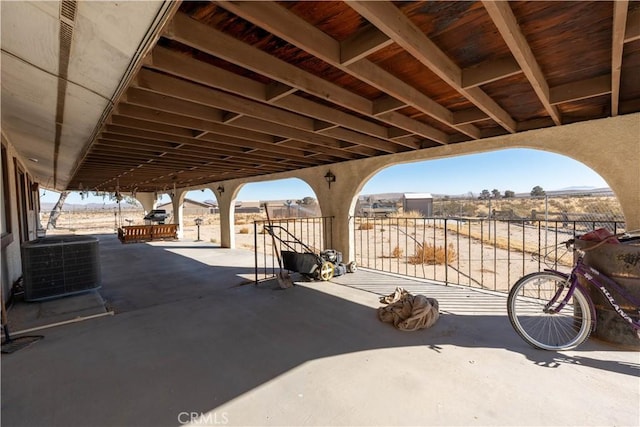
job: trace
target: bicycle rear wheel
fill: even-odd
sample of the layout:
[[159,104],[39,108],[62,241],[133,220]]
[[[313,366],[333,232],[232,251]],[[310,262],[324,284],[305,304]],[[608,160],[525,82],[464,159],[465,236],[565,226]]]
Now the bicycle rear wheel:
[[[516,283],[509,293],[507,304],[507,312],[512,325],[516,331],[524,340],[535,348],[547,350],[568,350],[576,347],[586,340],[591,333],[593,323],[592,312],[588,297],[580,286],[576,286],[573,294],[566,306],[558,312],[554,311],[565,297],[570,288],[566,278],[559,274],[551,272],[540,272],[525,276]],[[554,302],[548,308],[549,302],[555,298]]]

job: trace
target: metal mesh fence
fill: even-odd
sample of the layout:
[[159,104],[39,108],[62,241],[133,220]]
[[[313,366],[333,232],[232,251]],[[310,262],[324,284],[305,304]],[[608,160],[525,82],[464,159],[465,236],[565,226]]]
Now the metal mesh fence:
[[428,218],[417,212],[404,212],[398,202],[398,213],[381,218],[366,218],[356,216],[353,220],[356,260],[363,267],[416,277],[506,292],[520,276],[549,267],[569,270],[573,259],[561,250],[563,241],[599,228],[605,228],[614,234],[626,231],[621,207],[611,191],[588,192],[555,192],[535,197],[484,197],[434,197],[432,201],[432,215]]
[[442,218],[453,217],[479,218],[507,220],[557,221],[563,224],[576,223],[579,231],[605,227],[610,227],[611,222],[620,222],[625,220],[619,202],[611,191],[594,191],[581,193],[571,192],[553,192],[542,196],[532,197],[492,197],[488,198],[472,197],[436,197],[433,201],[433,216]]

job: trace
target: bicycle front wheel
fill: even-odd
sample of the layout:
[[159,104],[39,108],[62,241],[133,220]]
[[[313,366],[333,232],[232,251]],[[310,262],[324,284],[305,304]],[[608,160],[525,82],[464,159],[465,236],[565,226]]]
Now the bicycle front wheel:
[[524,340],[535,348],[547,350],[568,350],[576,347],[586,340],[591,333],[593,321],[591,308],[588,297],[580,286],[576,286],[572,296],[564,307],[556,311],[570,289],[570,285],[565,277],[559,274],[551,272],[540,272],[526,275],[516,283],[509,293],[507,304],[507,312],[512,325],[516,331]]

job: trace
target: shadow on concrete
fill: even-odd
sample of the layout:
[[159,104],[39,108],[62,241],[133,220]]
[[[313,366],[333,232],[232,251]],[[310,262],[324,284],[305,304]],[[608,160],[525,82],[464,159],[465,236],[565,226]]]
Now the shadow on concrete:
[[[253,260],[251,252],[242,260],[232,251],[213,248],[196,261],[186,255],[191,250],[202,252],[200,247],[161,245],[122,245],[101,239],[103,264],[103,295],[116,310],[117,315],[49,330],[44,341],[2,359],[2,425],[47,426],[97,425],[110,426],[136,425],[141,426],[179,425],[179,413],[207,413],[277,379],[286,373],[309,362],[349,354],[369,354],[374,363],[363,362],[356,368],[371,379],[371,387],[362,393],[375,393],[375,384],[395,362],[371,350],[413,348],[424,358],[424,365],[416,364],[410,368],[419,377],[436,379],[445,368],[454,372],[468,370],[475,360],[461,360],[454,347],[492,349],[514,353],[504,364],[504,377],[518,385],[539,368],[559,368],[565,365],[579,365],[624,375],[638,376],[639,364],[591,359],[584,354],[603,347],[587,343],[577,357],[531,349],[517,336],[504,316],[481,315],[477,316],[443,315],[433,328],[413,333],[401,332],[377,320],[375,308],[378,304],[376,295],[334,284],[318,282],[302,283],[286,291],[278,290],[274,282],[238,287],[253,270],[242,263]],[[533,363],[522,374],[515,369],[524,357]],[[330,369],[314,380],[321,384],[333,375]],[[290,398],[274,396],[274,405]],[[556,393],[564,393],[562,386],[558,386]]]

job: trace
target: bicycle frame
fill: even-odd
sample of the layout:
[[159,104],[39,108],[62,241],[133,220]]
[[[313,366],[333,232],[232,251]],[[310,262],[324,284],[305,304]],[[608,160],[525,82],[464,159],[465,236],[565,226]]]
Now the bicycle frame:
[[[570,284],[570,288],[561,302],[555,309],[551,309],[562,293],[561,288],[545,307],[545,311],[552,312],[560,312],[568,303],[575,291],[576,285],[585,288],[578,280],[578,276],[584,278],[587,282],[595,287],[606,299],[617,314],[633,328],[640,331],[640,320],[634,321],[620,306],[609,290],[612,289],[619,294],[627,301],[631,303],[636,307],[640,307],[640,301],[629,293],[613,280],[593,267],[584,264],[582,256],[579,256],[573,270],[568,274],[549,269],[545,270],[559,274],[567,278]],[[595,308],[592,300],[589,296],[588,300],[592,314],[593,321],[592,330],[596,330],[596,317]]]

